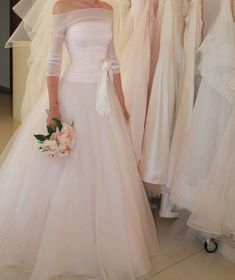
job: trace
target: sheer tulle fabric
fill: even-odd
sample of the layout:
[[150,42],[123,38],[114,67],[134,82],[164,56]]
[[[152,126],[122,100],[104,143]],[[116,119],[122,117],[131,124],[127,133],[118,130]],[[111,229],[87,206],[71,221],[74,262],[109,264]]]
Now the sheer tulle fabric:
[[200,48],[202,59],[200,65],[200,71],[202,78],[189,131],[184,142],[185,144],[180,157],[173,181],[171,196],[172,201],[180,208],[185,208],[191,211],[193,204],[205,182],[209,174],[217,151],[219,147],[231,113],[234,106],[234,97],[231,90],[228,89],[227,85],[228,79],[231,73],[235,68],[235,61],[234,57],[235,49],[235,25],[232,17],[231,0],[223,0],[221,3],[221,11],[213,27]]
[[46,87],[45,80],[45,66],[47,61],[47,57],[52,20],[52,12],[53,6],[56,0],[38,0],[32,1],[26,0],[22,0],[14,7],[14,11],[23,19],[21,23],[6,44],[7,47],[24,46],[30,46],[31,52],[28,60],[29,70],[23,102],[21,110],[21,118],[24,119],[33,107]]
[[[218,237],[232,237],[233,240],[235,236],[235,223],[233,218],[233,214],[235,210],[234,202],[235,198],[234,183],[235,151],[234,146],[235,124],[235,110],[234,108],[230,118],[222,140],[217,152],[210,172],[208,178],[199,193],[192,210],[192,213],[188,221],[188,225],[194,229],[212,234]],[[231,94],[235,97],[235,70],[231,74],[226,87],[231,90]],[[225,242],[229,248],[230,245],[234,249],[234,242],[225,240]],[[232,260],[235,260],[233,256]]]
[[[87,65],[84,60],[83,75],[78,76],[75,82],[70,63],[60,80],[59,89],[59,102],[63,120],[69,123],[74,122],[76,134],[76,144],[70,155],[62,160],[48,158],[46,154],[39,152],[33,134],[40,133],[44,134],[47,115],[45,111],[48,106],[47,91],[43,93],[33,109],[17,132],[8,155],[0,167],[0,267],[3,268],[8,265],[18,265],[27,271],[32,272],[31,280],[47,280],[54,275],[78,275],[95,279],[110,279],[114,280],[133,279],[148,272],[152,265],[151,256],[158,254],[159,250],[156,229],[145,191],[139,175],[130,133],[110,79],[107,86],[110,113],[105,117],[96,110],[99,70],[88,83],[86,77]],[[69,24],[66,29],[65,41],[73,64],[82,57],[77,57],[76,47],[81,53],[81,47],[86,46],[83,50],[83,58],[89,57],[92,61],[87,61],[92,74],[93,62],[102,59],[99,67],[108,54],[107,50],[112,38],[112,21],[111,12],[90,9],[60,15]],[[92,45],[101,48],[97,55],[89,56]],[[49,71],[58,71],[57,59],[55,68],[49,55]],[[76,13],[76,19],[85,19],[72,21]],[[96,18],[93,17],[95,11]]]
[[199,47],[202,41],[202,29],[203,25],[202,18],[202,0],[191,0],[188,14],[186,18],[186,26],[184,34],[184,44],[183,57],[182,70],[180,78],[179,93],[178,103],[176,115],[176,122],[171,146],[169,164],[168,181],[167,186],[171,186],[174,175],[175,170],[178,164],[178,161],[185,137],[190,126],[190,122],[192,117],[194,104],[195,100],[195,83],[196,61],[196,54]]
[[200,191],[192,209],[192,213],[188,221],[188,225],[200,231],[202,231],[219,236],[228,236],[235,235],[235,219],[234,221],[235,206],[234,202],[235,198],[234,182],[235,182],[234,170],[235,166],[235,149],[234,145],[235,129],[235,111],[233,111],[220,146],[217,153],[211,170],[208,178],[204,183]]
[[[233,214],[235,210],[234,203],[235,198],[234,183],[235,153],[234,155],[235,117],[235,110],[233,110],[222,141],[217,153],[212,167],[208,177],[200,191],[192,210],[192,213],[188,221],[188,225],[198,231],[203,232],[220,239],[219,250],[222,255],[230,261],[235,262],[235,227],[234,216]],[[232,83],[228,82],[228,87],[233,90],[233,94],[235,89],[234,83],[235,71],[232,75],[233,79]]]

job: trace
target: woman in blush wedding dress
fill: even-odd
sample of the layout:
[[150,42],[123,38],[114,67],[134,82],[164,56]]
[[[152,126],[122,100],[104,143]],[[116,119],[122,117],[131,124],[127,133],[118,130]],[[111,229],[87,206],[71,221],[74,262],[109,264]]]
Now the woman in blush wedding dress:
[[[125,116],[125,107],[123,102],[117,63],[112,38],[112,27],[113,13],[109,6],[98,1],[87,1],[85,7],[69,8],[64,9],[60,0],[55,6],[55,13],[52,17],[52,10],[55,0],[37,0],[33,10],[39,13],[38,7],[44,7],[44,12],[50,15],[52,25],[47,27],[51,35],[46,74],[49,87],[43,93],[16,133],[7,155],[1,165],[0,176],[0,268],[14,264],[32,273],[31,280],[47,280],[54,275],[79,276],[86,279],[113,280],[131,280],[145,275],[152,267],[151,257],[159,253],[159,248],[156,229],[145,191],[138,172],[133,146]],[[64,159],[52,158],[38,151],[38,146],[32,135],[36,133],[45,134],[46,121],[51,122],[51,118],[60,115],[65,122],[69,123],[73,121],[76,134],[75,146],[69,155]],[[63,47],[65,43],[71,61],[59,79],[60,70],[63,59]],[[35,20],[29,10],[27,19]],[[113,84],[109,76],[110,70],[113,70]],[[41,18],[43,26],[47,17],[43,14]],[[38,40],[42,44],[38,51],[48,43]],[[49,117],[44,111],[50,106]],[[50,2],[51,10],[44,6]],[[39,23],[36,19],[34,27],[38,27]],[[42,29],[42,36],[46,35],[46,30]],[[80,1],[70,1],[74,3],[80,3]]]

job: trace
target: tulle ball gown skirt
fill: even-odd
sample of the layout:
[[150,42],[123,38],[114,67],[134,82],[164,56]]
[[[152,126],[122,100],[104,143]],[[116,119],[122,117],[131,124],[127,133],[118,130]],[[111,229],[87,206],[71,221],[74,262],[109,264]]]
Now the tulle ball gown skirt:
[[37,104],[18,130],[11,148],[0,169],[0,267],[3,268],[8,265],[18,265],[27,271],[32,272],[32,280],[46,280],[55,275],[78,275],[91,279],[127,280],[134,279],[148,272],[151,267],[151,256],[159,253],[157,236],[154,222],[143,185],[139,176],[129,131],[118,100],[112,87],[110,87],[109,94],[110,113],[104,117],[96,111],[97,83],[83,83],[67,81],[62,78],[59,87],[59,101],[63,120],[68,123],[74,122],[76,137],[75,146],[69,155],[63,159],[51,158],[38,150],[38,145],[33,136],[39,133],[46,134],[46,123],[47,93],[43,94]]

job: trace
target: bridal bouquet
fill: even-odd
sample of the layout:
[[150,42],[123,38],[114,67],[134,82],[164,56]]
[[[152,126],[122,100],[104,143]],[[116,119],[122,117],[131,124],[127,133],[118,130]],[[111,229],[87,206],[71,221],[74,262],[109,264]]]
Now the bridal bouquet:
[[55,158],[62,158],[68,155],[72,148],[73,148],[75,136],[74,127],[74,121],[71,125],[62,122],[58,119],[54,118],[53,120],[54,120],[56,125],[55,129],[54,129],[49,126],[47,126],[48,135],[43,135],[39,134],[34,136],[38,141],[40,145],[39,150],[43,152],[47,152],[49,156],[50,157]]

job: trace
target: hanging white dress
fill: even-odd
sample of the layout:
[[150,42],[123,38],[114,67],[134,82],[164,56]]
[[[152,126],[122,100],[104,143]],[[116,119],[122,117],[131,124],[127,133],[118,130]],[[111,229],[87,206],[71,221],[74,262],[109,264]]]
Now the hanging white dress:
[[180,35],[178,32],[179,28],[178,22],[179,18],[177,14],[179,10],[178,7],[179,1],[175,2],[170,0],[165,0],[164,7],[161,31],[160,48],[159,56],[152,87],[148,110],[145,129],[141,167],[142,178],[145,182],[164,185],[166,182],[168,170],[168,161],[170,148],[174,126],[175,108],[177,89],[178,66],[177,63],[178,58],[176,54],[181,54],[179,49]]
[[160,46],[160,42],[162,26],[162,21],[163,17],[164,7],[165,0],[159,0],[157,4],[157,10],[155,19],[153,23],[153,36],[151,46],[151,56],[150,73],[150,77],[149,88],[151,92],[151,90],[152,84],[156,68],[159,56]]
[[231,0],[222,0],[220,12],[211,30],[204,41],[200,49],[201,56],[200,71],[202,78],[189,130],[185,139],[184,144],[172,182],[171,199],[179,208],[185,208],[191,211],[193,204],[211,169],[215,155],[225,131],[231,112],[234,106],[234,100],[226,86],[229,75],[235,67],[234,52],[235,54],[235,26],[232,15]]
[[152,0],[147,0],[143,11],[138,19],[134,19],[135,23],[135,28],[122,57],[120,65],[122,80],[123,91],[127,108],[130,115],[130,120],[129,120],[132,137],[137,159],[138,162],[141,157],[142,142],[143,142],[144,125],[146,113],[150,68],[150,56],[151,26],[151,22],[153,19],[153,9]]
[[[192,213],[188,221],[188,225],[198,230],[222,237],[227,236],[235,237],[235,221],[234,217],[235,209],[235,135],[235,110],[233,110],[222,141],[217,153],[211,170],[208,177],[199,193],[192,210]],[[235,99],[235,71],[233,74],[233,84],[231,90],[231,94]],[[235,53],[234,56],[229,57],[233,60],[235,59]]]
[[[178,103],[178,99],[180,94],[179,89],[181,74],[182,70],[183,52],[183,45],[185,26],[185,18],[188,12],[189,0],[175,0],[177,1],[173,1],[174,5],[174,16],[175,36],[175,48],[176,68],[176,86],[177,90],[176,95],[176,104]],[[176,116],[176,112],[175,110],[175,114]]]
[[[59,76],[62,57],[62,47],[64,43],[72,59],[59,81],[58,97],[63,120],[67,123],[74,121],[76,140],[74,148],[65,159],[51,158],[38,150],[38,145],[33,136],[38,133],[46,134],[46,123],[47,115],[45,110],[48,106],[48,93],[44,92],[35,106],[17,131],[7,156],[1,164],[0,176],[0,268],[9,265],[16,265],[32,273],[31,280],[47,280],[56,275],[74,276],[78,275],[85,278],[113,280],[136,279],[149,271],[152,265],[150,257],[159,252],[156,230],[148,200],[138,172],[135,156],[130,134],[111,80],[107,77],[109,69],[114,74],[119,70],[111,68],[117,61],[112,41],[112,11],[100,8],[89,8],[67,12],[53,16],[53,28],[48,63],[47,76]],[[101,84],[107,79],[107,84]],[[108,94],[108,100],[104,97]]]
[[196,61],[196,54],[199,47],[202,41],[202,29],[203,25],[202,18],[202,0],[191,0],[190,5],[186,19],[186,26],[184,34],[184,46],[183,53],[182,72],[181,72],[178,103],[176,115],[176,121],[172,143],[170,153],[169,167],[168,180],[167,186],[171,186],[175,170],[178,164],[179,155],[182,148],[185,137],[188,130],[192,115],[195,99],[195,83]]

